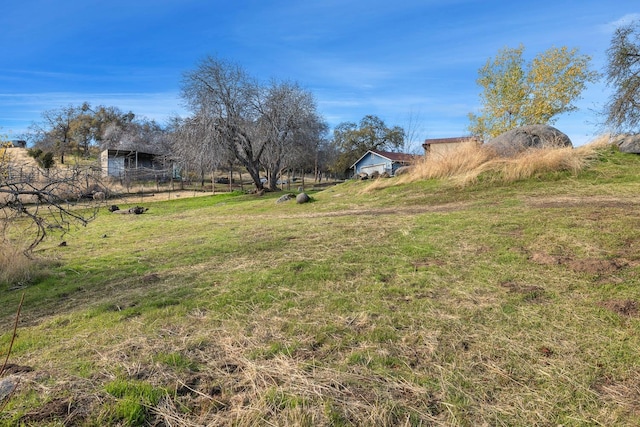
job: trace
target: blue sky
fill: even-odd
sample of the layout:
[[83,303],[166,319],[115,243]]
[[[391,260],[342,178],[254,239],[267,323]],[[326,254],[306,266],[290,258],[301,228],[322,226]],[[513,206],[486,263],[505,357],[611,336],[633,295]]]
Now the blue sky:
[[[357,122],[367,114],[377,115],[389,125],[410,127],[417,140],[467,135],[468,112],[478,112],[480,88],[476,84],[477,70],[502,48],[524,45],[527,59],[553,46],[575,47],[592,58],[592,69],[604,71],[605,53],[616,25],[640,18],[640,3],[636,0],[542,0],[535,2],[476,0],[305,0],[152,0],[24,0],[7,4],[0,15],[0,135],[16,137],[41,118],[41,112],[87,101],[94,105],[112,105],[162,123],[172,115],[187,115],[179,95],[182,76],[208,54],[241,64],[250,75],[267,81],[272,78],[296,81],[315,95],[319,111],[331,127],[346,121]],[[587,142],[601,131],[599,112],[611,91],[602,81],[587,88],[578,104],[580,111],[560,117],[555,126],[569,135],[576,146]]]

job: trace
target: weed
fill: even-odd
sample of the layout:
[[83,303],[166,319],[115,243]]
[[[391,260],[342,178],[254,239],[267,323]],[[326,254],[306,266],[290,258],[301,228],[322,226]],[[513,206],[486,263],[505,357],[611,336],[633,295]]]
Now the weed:
[[166,353],[162,352],[155,355],[153,359],[156,362],[163,364],[181,371],[196,372],[198,371],[198,364],[185,356],[179,353]]
[[139,426],[144,425],[148,422],[149,408],[157,405],[162,397],[167,394],[164,389],[155,388],[148,383],[132,380],[117,379],[113,381],[105,384],[105,391],[111,395],[118,399],[113,409],[113,413],[116,419],[121,421],[130,426]]

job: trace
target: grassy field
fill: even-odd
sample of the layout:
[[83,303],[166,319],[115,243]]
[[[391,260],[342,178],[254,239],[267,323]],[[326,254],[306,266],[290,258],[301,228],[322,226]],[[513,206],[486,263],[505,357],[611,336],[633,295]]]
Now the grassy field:
[[26,294],[17,335],[4,377],[20,377],[19,386],[0,414],[1,425],[153,425],[176,426],[214,425],[391,426],[632,426],[640,424],[640,278],[640,158],[604,149],[582,171],[546,172],[506,184],[481,174],[465,184],[449,179],[427,179],[395,185],[351,181],[313,194],[311,204],[274,203],[280,195],[219,195],[150,203],[144,215],[114,215],[104,209],[90,225],[65,236],[66,246],[51,238],[35,252],[42,269],[26,283],[2,285],[0,296],[0,348],[6,351],[11,340],[12,323],[22,293]]

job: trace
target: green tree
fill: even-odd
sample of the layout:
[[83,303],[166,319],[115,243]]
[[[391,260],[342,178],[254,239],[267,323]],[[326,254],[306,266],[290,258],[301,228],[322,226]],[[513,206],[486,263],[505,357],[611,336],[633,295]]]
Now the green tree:
[[383,120],[373,115],[367,115],[362,119],[358,125],[351,122],[344,122],[340,124],[334,129],[333,136],[333,145],[339,154],[332,168],[334,172],[342,174],[346,173],[357,160],[369,150],[381,150],[385,151],[397,149],[403,145],[405,137],[405,130],[399,126],[387,127]]
[[36,145],[54,153],[60,157],[60,164],[64,164],[65,156],[74,151],[86,157],[90,154],[90,148],[98,145],[104,141],[106,132],[115,126],[121,128],[131,124],[135,116],[132,112],[124,113],[116,107],[110,107],[100,106],[93,108],[86,102],[79,106],[72,105],[42,112],[42,122],[33,124],[31,130]]
[[484,139],[492,137],[519,126],[533,124],[552,124],[560,114],[577,110],[574,104],[588,83],[594,82],[599,74],[589,69],[590,56],[580,55],[577,49],[570,50],[566,47],[552,48],[538,55],[527,64],[523,58],[524,46],[516,48],[506,48],[498,53],[495,59],[490,58],[480,70],[477,82],[483,89],[480,95],[482,107],[479,116],[471,113],[469,129],[472,134]]
[[614,91],[605,107],[606,119],[607,124],[615,131],[637,131],[640,123],[640,21],[634,21],[627,25],[618,28],[613,35],[610,46],[607,51],[608,63],[606,70],[607,81],[609,85],[613,87]]

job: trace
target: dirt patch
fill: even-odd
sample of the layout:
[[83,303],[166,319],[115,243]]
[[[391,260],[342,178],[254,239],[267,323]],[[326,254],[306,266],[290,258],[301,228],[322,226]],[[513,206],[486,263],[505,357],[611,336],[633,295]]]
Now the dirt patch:
[[508,281],[510,282],[504,282],[499,285],[507,289],[509,293],[515,294],[522,295],[523,300],[530,303],[541,303],[548,299],[544,288],[539,286],[533,285],[522,284],[515,282]]
[[67,425],[75,423],[79,421],[76,417],[77,413],[76,409],[77,403],[75,405],[71,400],[65,399],[56,399],[46,403],[43,406],[26,413],[21,419],[21,421],[27,424],[32,423],[38,423],[51,422],[57,420],[63,420],[64,424]]
[[425,260],[416,261],[412,263],[413,268],[414,266],[414,271],[425,270],[431,267],[438,266],[436,267],[444,266],[445,262],[441,260],[433,259],[423,259]]
[[500,284],[502,287],[507,288],[510,293],[526,294],[533,292],[544,292],[544,288],[539,286],[531,285],[527,285],[521,284],[514,282],[505,282]]
[[537,252],[532,254],[529,258],[530,261],[536,264],[543,265],[559,265],[564,263],[570,258],[566,257],[555,256],[541,252]]
[[640,206],[640,199],[634,199],[630,198],[624,199],[613,197],[603,196],[575,197],[566,196],[562,197],[554,197],[550,198],[546,197],[526,198],[525,201],[528,206],[541,209],[554,208],[573,208],[578,207],[601,208],[617,208],[630,209]]
[[141,277],[141,282],[145,284],[149,284],[159,282],[161,279],[159,275],[155,273],[150,273]]
[[566,256],[556,256],[544,253],[538,252],[533,254],[528,258],[532,262],[541,265],[563,265],[575,272],[591,274],[606,274],[618,271],[628,266],[628,262],[621,259],[606,260],[593,258],[581,259],[576,259]]
[[7,364],[2,372],[2,374],[8,375],[20,373],[32,372],[34,368],[27,366],[18,365],[12,364]]
[[640,414],[640,380],[636,374],[636,378],[632,378],[621,381],[616,381],[608,377],[602,378],[597,381],[590,387],[595,391],[606,401],[612,402],[621,407],[634,414]]
[[627,263],[621,260],[611,260],[589,259],[583,260],[572,260],[566,263],[574,272],[582,272],[590,274],[599,274],[612,273],[621,269],[627,266]]
[[602,307],[609,310],[621,315],[628,317],[638,317],[639,311],[638,302],[633,300],[607,300],[609,301],[604,301],[599,304]]

